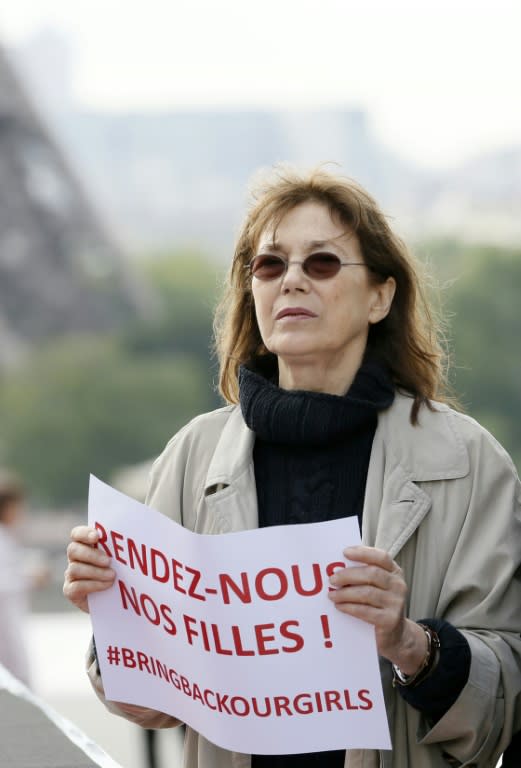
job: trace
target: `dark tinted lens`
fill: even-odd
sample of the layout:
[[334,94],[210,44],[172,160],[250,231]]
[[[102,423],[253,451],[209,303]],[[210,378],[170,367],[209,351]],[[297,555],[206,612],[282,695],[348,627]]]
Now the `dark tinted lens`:
[[303,264],[304,271],[313,279],[326,279],[335,276],[339,271],[341,267],[341,262],[339,258],[333,254],[323,253],[313,254],[306,258]]
[[285,272],[285,263],[283,259],[277,256],[267,255],[261,255],[254,258],[251,264],[251,274],[261,280],[270,280],[278,278]]

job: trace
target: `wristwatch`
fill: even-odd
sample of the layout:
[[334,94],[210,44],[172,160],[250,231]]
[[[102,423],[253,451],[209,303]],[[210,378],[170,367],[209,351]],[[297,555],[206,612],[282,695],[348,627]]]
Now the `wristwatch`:
[[392,663],[393,677],[393,687],[400,686],[404,687],[418,684],[424,680],[431,674],[438,664],[440,652],[440,642],[437,633],[430,627],[421,623],[417,623],[425,632],[427,639],[427,649],[426,654],[418,670],[411,675],[404,674],[396,664]]

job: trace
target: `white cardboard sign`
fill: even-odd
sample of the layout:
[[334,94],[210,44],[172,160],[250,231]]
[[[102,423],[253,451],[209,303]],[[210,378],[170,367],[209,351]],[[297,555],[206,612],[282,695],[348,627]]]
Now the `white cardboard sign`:
[[149,707],[175,716],[221,747],[242,753],[275,754],[311,752],[350,748],[391,748],[373,627],[339,612],[327,597],[329,574],[347,565],[341,551],[360,542],[357,519],[348,518],[322,523],[278,527],[213,536],[193,533],[159,513],[131,499],[91,476],[89,499],[89,525],[96,525],[102,535],[100,546],[110,553],[117,578],[112,589],[88,597],[101,673],[107,699]]

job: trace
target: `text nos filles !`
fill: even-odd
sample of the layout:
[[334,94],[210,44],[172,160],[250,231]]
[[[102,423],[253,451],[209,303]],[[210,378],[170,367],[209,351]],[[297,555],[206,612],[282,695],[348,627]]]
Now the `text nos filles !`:
[[[251,603],[258,600],[272,602],[282,600],[291,593],[304,598],[312,597],[321,593],[333,572],[346,566],[344,561],[336,561],[325,564],[311,563],[304,567],[296,563],[284,569],[275,566],[262,568],[253,574],[243,570],[238,576],[227,573],[219,573],[215,584],[207,585],[201,571],[164,554],[161,550],[142,544],[113,530],[108,530],[97,521],[95,525],[100,535],[98,545],[114,560],[158,583],[169,585],[173,592],[199,602],[218,599],[224,605]],[[145,592],[139,592],[118,577],[117,581],[122,607],[163,630],[172,637],[181,634],[189,645],[197,646],[207,652],[227,656],[264,656],[282,653],[296,653],[304,649],[305,639],[297,619],[290,619],[277,623],[260,623],[246,628],[236,624],[225,627],[185,613],[177,615],[170,604],[158,601]],[[333,646],[327,614],[320,614],[318,618],[320,632],[326,649]]]

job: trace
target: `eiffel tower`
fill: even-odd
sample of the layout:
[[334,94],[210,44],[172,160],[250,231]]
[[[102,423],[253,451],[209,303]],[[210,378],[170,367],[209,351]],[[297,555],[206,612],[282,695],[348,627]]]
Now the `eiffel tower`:
[[92,205],[66,157],[30,101],[7,56],[0,46],[0,366],[15,358],[18,350],[43,338],[73,332],[97,332],[116,327],[132,316],[146,311],[147,297],[135,280],[123,254]]

